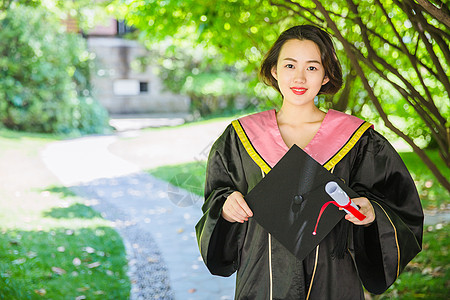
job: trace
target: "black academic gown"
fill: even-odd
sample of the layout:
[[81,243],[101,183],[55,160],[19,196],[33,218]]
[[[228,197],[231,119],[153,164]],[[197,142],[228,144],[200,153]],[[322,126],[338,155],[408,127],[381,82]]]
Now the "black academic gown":
[[347,249],[342,256],[336,256],[334,250],[343,228],[348,221],[343,219],[304,260],[300,261],[266,231],[252,217],[245,223],[230,223],[222,218],[221,213],[224,202],[233,191],[239,191],[245,196],[263,177],[261,169],[249,155],[245,149],[234,128],[230,124],[212,148],[208,159],[205,192],[206,200],[202,208],[204,215],[196,226],[197,239],[203,260],[212,274],[222,276],[229,276],[237,271],[235,299],[364,299],[362,283],[370,293],[381,294],[392,284],[409,261],[421,250],[423,218],[423,213],[414,183],[402,160],[386,139],[371,128],[366,131],[356,144],[334,168],[334,174],[344,180],[355,192],[371,201],[375,211],[376,221],[368,227],[349,224]]

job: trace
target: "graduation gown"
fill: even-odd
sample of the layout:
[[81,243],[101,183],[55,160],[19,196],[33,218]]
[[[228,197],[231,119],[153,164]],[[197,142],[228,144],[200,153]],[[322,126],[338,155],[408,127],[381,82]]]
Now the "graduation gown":
[[[275,109],[240,118],[232,122],[213,145],[208,158],[203,216],[195,227],[200,251],[205,264],[212,274],[227,277],[237,271],[235,299],[364,299],[362,284],[370,292],[377,294],[383,293],[397,278],[409,261],[421,250],[423,226],[423,213],[415,185],[402,160],[387,140],[374,130],[370,124],[350,115],[331,110],[327,114],[314,138],[303,150],[335,175],[339,177],[351,188],[361,196],[370,199],[376,215],[375,222],[368,226],[355,226],[343,218],[304,260],[300,261],[252,218],[243,224],[227,222],[221,215],[223,205],[227,197],[234,191],[239,191],[245,196],[282,157],[289,150],[282,138],[277,125]],[[335,247],[343,240],[342,232],[346,233],[346,248],[342,255],[335,255]]]

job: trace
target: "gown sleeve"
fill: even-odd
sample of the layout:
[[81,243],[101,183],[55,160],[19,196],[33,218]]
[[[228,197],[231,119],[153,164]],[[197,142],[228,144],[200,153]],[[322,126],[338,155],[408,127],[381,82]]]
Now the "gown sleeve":
[[239,256],[244,237],[247,224],[235,223],[231,223],[227,221],[221,216],[223,204],[228,196],[235,191],[240,191],[244,196],[247,191],[247,187],[238,145],[239,141],[237,135],[231,125],[230,125],[213,145],[208,158],[206,174],[205,193],[205,202],[202,207],[203,215],[196,226],[196,232],[197,240],[204,263],[213,275],[228,276],[232,275],[237,269],[239,265]]
[[423,213],[419,197],[414,183],[406,167],[398,154],[385,138],[372,129],[367,132],[366,138],[362,142],[354,163],[350,179],[351,187],[360,195],[369,199],[375,211],[376,219],[370,226],[353,226],[353,239],[356,263],[360,278],[368,291],[375,294],[381,294],[395,281],[404,268],[421,250],[423,230]]

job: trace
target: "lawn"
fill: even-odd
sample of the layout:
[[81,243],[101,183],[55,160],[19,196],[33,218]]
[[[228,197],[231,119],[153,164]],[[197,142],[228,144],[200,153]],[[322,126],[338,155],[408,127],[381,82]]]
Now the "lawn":
[[[382,296],[373,296],[373,299],[418,299],[422,298],[433,299],[448,299],[448,292],[450,288],[450,273],[448,256],[450,243],[449,232],[450,228],[449,224],[435,224],[424,229],[423,251],[409,264],[395,283]],[[431,173],[414,153],[399,153],[410,171],[416,183],[424,208],[435,211],[445,209],[450,205],[449,193],[439,185]],[[152,175],[177,185],[199,195],[203,195],[203,190],[205,179],[206,162],[202,161],[160,167],[147,171]],[[438,162],[438,153],[430,150],[429,154],[434,161]],[[173,180],[181,174],[186,174],[189,180]],[[445,176],[450,179],[450,170],[443,168]]]
[[127,274],[127,261],[122,240],[109,221],[105,220],[101,215],[86,204],[84,199],[78,197],[65,187],[60,187],[56,178],[46,170],[39,158],[39,151],[48,143],[61,138],[47,135],[21,134],[4,130],[0,130],[0,205],[0,292],[0,299],[129,299],[130,284]]

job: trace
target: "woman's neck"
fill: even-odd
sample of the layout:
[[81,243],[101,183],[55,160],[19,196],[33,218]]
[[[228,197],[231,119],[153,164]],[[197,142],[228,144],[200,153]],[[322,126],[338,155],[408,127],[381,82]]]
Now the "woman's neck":
[[313,123],[322,121],[326,114],[314,105],[314,103],[302,105],[294,105],[284,102],[277,114],[277,120],[279,124],[288,124],[292,126],[300,125],[300,126],[306,123]]

